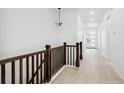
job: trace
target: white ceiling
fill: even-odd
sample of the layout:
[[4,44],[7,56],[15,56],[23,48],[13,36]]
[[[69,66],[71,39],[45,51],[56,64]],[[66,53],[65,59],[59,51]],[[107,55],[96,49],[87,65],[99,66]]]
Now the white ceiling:
[[[90,20],[92,17],[94,23],[95,22],[100,22],[104,15],[106,10],[106,8],[82,8],[78,9],[79,11],[79,13],[81,17],[83,22],[91,22],[91,20]],[[92,16],[90,13],[92,10],[94,13]]]
[[[80,15],[83,22],[91,22],[91,20],[90,20],[92,17],[93,21],[92,22],[100,22],[104,15],[107,9],[108,8],[62,8],[61,10],[63,11],[61,12],[73,10],[77,9],[78,10]],[[54,11],[55,9],[56,13],[58,9],[57,8],[53,8]],[[92,16],[90,13],[92,10],[94,13]]]

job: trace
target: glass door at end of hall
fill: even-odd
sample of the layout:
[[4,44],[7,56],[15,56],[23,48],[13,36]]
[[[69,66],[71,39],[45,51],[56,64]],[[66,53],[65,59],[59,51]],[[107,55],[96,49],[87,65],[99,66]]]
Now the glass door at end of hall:
[[87,29],[86,34],[86,48],[91,49],[96,49],[96,31],[92,30],[90,30],[88,31]]

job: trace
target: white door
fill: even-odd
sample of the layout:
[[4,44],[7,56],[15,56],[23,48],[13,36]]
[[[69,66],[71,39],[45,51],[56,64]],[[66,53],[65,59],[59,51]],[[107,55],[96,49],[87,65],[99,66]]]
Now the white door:
[[97,48],[97,40],[96,36],[97,38],[97,33],[96,29],[87,29],[86,32],[86,36],[85,40],[86,44],[86,48],[95,49]]

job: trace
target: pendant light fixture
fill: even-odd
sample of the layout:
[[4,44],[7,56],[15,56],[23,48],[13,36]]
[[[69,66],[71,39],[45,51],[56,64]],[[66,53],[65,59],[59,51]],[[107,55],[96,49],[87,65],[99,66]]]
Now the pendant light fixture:
[[62,25],[61,16],[61,8],[58,8],[58,22],[54,23],[58,26],[61,26]]

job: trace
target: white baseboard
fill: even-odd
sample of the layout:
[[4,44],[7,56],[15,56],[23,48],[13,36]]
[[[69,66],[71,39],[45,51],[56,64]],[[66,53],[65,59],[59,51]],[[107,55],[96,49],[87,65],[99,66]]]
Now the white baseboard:
[[[49,83],[46,84],[51,84],[56,78],[57,77],[58,77],[61,72],[67,67],[75,68],[79,68],[77,67],[72,66],[66,65],[64,66],[54,75]],[[117,73],[122,80],[124,80],[124,76],[119,72],[115,66],[111,63],[111,64],[113,68]]]
[[106,60],[111,61],[111,58],[110,57],[106,57],[101,51],[98,51],[100,55],[102,55]]
[[66,65],[66,67],[76,68],[80,68],[78,67],[77,67]]
[[98,51],[103,57],[109,61],[110,61],[111,64],[113,68],[117,73],[122,80],[124,80],[124,77],[113,64],[112,65],[111,58],[107,57],[100,51]]
[[124,82],[124,77],[115,66],[111,63],[112,66],[119,76]]
[[62,72],[62,70],[66,68],[66,65],[62,67],[51,79],[51,81],[47,84],[51,84],[56,77]]

